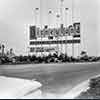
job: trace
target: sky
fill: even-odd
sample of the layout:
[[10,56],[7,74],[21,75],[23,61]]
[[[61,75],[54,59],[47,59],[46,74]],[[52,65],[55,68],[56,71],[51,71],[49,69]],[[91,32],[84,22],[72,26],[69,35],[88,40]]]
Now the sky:
[[[28,26],[28,24],[33,24],[35,23],[34,18],[35,20],[34,12],[34,8],[39,7],[40,7],[40,0],[0,0],[0,43],[2,43],[6,45],[6,49],[13,48],[15,53],[18,54],[25,54],[27,53],[28,39],[28,33],[26,29]],[[75,20],[79,19],[80,16],[81,26],[82,44],[82,49],[86,49],[89,55],[95,55],[93,56],[100,55],[100,44],[99,46],[100,40],[100,28],[99,30],[100,24],[100,11],[99,13],[100,7],[100,0],[73,0],[74,2],[74,17],[76,18]],[[48,22],[47,11],[48,9],[52,9],[54,12],[51,19],[49,21],[51,25],[55,25],[56,23],[55,14],[58,10],[57,11],[58,6],[56,2],[58,1],[56,0],[41,0],[42,6],[42,10],[41,11],[42,15],[41,19],[42,19],[41,23],[43,24],[47,24]],[[71,16],[72,0],[65,0],[64,3],[64,7],[68,7],[69,8],[67,24],[70,24],[71,22]]]

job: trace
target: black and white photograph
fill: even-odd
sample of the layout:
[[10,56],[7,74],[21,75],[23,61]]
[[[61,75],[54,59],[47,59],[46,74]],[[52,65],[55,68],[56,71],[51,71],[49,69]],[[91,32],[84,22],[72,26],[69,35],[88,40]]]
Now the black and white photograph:
[[0,99],[100,99],[100,10],[100,0],[0,0]]

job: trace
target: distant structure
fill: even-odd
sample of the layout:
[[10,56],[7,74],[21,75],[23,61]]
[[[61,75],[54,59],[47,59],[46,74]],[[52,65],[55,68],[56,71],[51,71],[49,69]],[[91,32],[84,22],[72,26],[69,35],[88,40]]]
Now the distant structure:
[[4,56],[5,54],[5,45],[4,44],[0,44],[0,56]]
[[[58,52],[58,54],[65,53],[63,54],[68,54],[68,49],[69,47],[68,48],[69,45],[73,48],[70,50],[69,51],[72,51],[70,55],[70,56],[74,56],[74,44],[80,44],[81,42],[81,38],[80,40],[81,35],[80,28],[80,22],[76,22],[72,21],[72,25],[64,25],[63,20],[64,19],[63,14],[63,9],[65,13],[66,18],[65,16],[66,24],[67,22],[67,17],[69,9],[70,8],[67,8],[63,6],[64,2],[64,0],[60,0],[59,3],[60,1],[59,11],[60,9],[60,15],[58,12],[55,14],[57,21],[56,20],[57,27],[51,27],[50,22],[51,17],[49,17],[53,14],[51,13],[54,13],[52,9],[48,9],[47,14],[48,20],[48,24],[44,25],[42,23],[42,17],[41,10],[43,5],[41,5],[41,0],[40,1],[40,8],[36,8],[34,9],[35,23],[34,25],[30,25],[29,28],[29,44],[30,54],[33,54],[37,56],[39,55],[39,56],[51,54],[55,52]],[[78,49],[77,53],[78,52],[77,56],[80,56],[78,55],[80,51]],[[58,21],[60,18],[60,26],[58,22]],[[39,26],[37,22],[38,22],[40,21],[40,26]],[[40,17],[40,20],[39,20],[38,21],[38,17]],[[73,8],[72,9],[72,13],[74,13],[73,12]],[[74,15],[72,14],[72,19]]]
[[12,48],[9,50],[8,49],[6,53],[5,49],[5,45],[4,44],[0,44],[0,57],[9,57],[7,58],[11,59],[15,57],[15,54]]

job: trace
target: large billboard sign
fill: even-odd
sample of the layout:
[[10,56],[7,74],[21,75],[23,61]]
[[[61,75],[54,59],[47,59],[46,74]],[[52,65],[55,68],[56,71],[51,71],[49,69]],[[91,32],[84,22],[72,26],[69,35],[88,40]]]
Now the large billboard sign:
[[80,22],[77,22],[72,25],[67,26],[69,27],[64,27],[62,23],[61,27],[59,29],[53,28],[51,29],[47,27],[49,26],[45,25],[43,30],[39,30],[41,29],[35,26],[30,26],[30,40],[33,40],[38,38],[39,37],[43,37],[41,38],[45,37],[49,37],[47,38],[50,39],[52,38],[49,36],[57,37],[58,35],[58,37],[67,35],[72,36],[80,33]]

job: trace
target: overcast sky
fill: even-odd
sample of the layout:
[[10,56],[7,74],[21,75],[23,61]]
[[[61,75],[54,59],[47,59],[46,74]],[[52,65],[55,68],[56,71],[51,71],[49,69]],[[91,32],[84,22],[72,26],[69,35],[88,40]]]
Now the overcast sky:
[[[21,53],[25,54],[28,42],[28,35],[25,31],[25,25],[30,24],[34,24],[34,13],[32,12],[35,7],[39,7],[40,6],[39,2],[41,1],[39,0],[0,0],[0,42],[5,44],[7,46],[7,50],[9,48],[14,48],[14,50],[17,54]],[[75,17],[77,14],[77,18],[80,17],[81,21],[81,25],[82,25],[81,29],[82,39],[83,41],[83,37],[85,41],[83,42],[87,45],[84,46],[82,40],[82,48],[86,48],[88,52],[89,55],[100,55],[100,44],[99,46],[100,40],[100,28],[99,30],[100,22],[100,11],[99,13],[100,7],[100,0],[74,0],[75,13]],[[47,17],[47,13],[45,12],[49,9],[53,9],[55,15],[57,8],[58,7],[56,1],[58,0],[41,0],[42,4],[46,5],[47,6],[42,6],[42,12],[43,18],[42,23],[46,24],[48,22]],[[72,0],[65,0],[64,2],[64,6],[70,8],[69,11],[69,16],[71,16],[70,11],[70,10],[72,6]],[[52,17],[53,20],[50,22],[55,24],[56,23],[55,18]],[[70,23],[70,22],[71,21],[67,22]],[[52,16],[54,16],[53,14]]]

